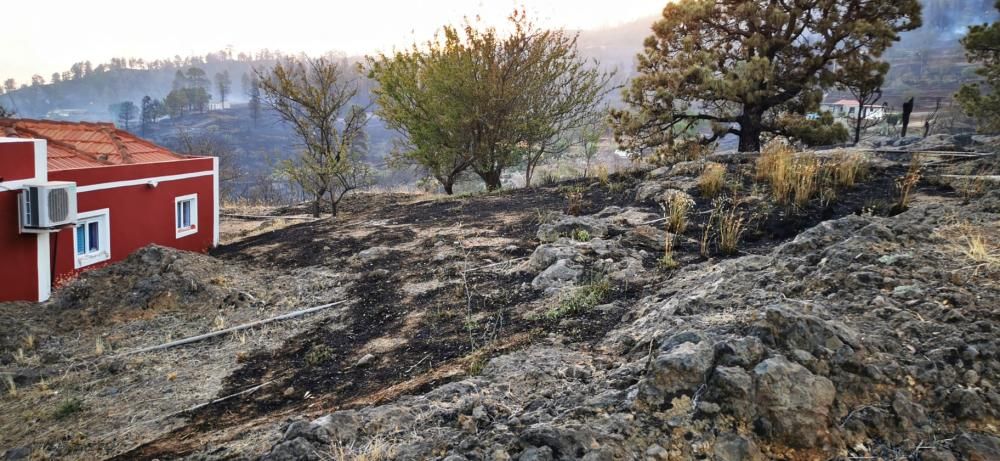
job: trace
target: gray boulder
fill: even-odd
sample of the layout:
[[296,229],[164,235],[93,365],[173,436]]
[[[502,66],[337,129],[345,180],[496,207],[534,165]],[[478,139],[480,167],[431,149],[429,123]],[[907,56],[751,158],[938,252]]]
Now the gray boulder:
[[670,396],[682,392],[692,392],[705,382],[706,376],[712,367],[714,355],[714,347],[707,341],[700,341],[699,343],[685,342],[660,355],[654,360],[648,376],[642,385],[646,403],[657,405],[667,402]]
[[759,363],[753,370],[757,405],[762,418],[757,426],[762,435],[785,443],[794,448],[808,448],[817,446],[828,437],[828,418],[836,393],[833,383],[827,378],[814,375],[807,369],[782,357],[775,357]]
[[532,287],[536,289],[540,289],[561,288],[568,285],[571,285],[580,280],[584,272],[583,268],[570,262],[568,259],[560,259],[546,269],[532,280]]

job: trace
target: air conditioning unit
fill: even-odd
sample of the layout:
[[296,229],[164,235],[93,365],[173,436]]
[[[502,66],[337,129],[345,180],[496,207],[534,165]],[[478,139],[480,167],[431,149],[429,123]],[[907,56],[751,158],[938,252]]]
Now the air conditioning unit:
[[75,224],[77,217],[77,207],[76,184],[72,182],[46,182],[34,185],[26,185],[20,193],[18,202],[20,231],[24,233],[42,233],[55,231]]

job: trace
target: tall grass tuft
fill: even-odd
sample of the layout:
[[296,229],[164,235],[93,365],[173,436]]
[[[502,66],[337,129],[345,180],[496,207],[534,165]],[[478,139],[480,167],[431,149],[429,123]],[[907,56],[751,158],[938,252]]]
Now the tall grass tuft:
[[750,219],[739,207],[739,201],[734,200],[718,200],[716,204],[717,213],[714,213],[718,220],[717,224],[719,237],[719,251],[727,255],[737,254],[738,250],[743,234],[746,230]]

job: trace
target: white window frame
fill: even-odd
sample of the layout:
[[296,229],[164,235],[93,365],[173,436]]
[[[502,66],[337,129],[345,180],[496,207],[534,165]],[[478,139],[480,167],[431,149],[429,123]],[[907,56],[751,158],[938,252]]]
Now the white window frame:
[[[176,238],[178,239],[198,233],[198,194],[188,194],[190,195],[180,196],[175,198],[175,202],[174,211],[175,211],[174,222],[176,234]],[[177,226],[180,217],[178,209],[179,204],[187,201],[191,201],[190,222],[190,226],[182,228]]]
[[[73,244],[74,268],[78,269],[109,260],[111,256],[110,235],[111,237],[110,222],[110,210],[108,208],[78,213],[76,224],[72,229],[73,235]],[[99,222],[99,246],[97,251],[88,253],[81,255],[77,255],[78,241],[78,236],[77,228],[82,225],[85,226],[91,222]]]

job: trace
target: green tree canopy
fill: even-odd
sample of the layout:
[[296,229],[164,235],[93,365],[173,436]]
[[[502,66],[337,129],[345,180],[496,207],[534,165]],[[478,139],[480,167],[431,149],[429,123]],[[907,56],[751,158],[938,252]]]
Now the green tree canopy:
[[919,2],[915,0],[786,0],[689,0],[666,4],[660,20],[653,25],[653,35],[646,40],[644,52],[638,56],[638,74],[623,94],[633,111],[613,111],[616,138],[622,147],[638,155],[648,153],[669,154],[678,140],[692,137],[692,130],[707,125],[712,133],[704,136],[696,129],[697,142],[708,144],[727,134],[738,135],[740,151],[756,151],[760,149],[762,133],[787,134],[789,123],[801,127],[800,117],[818,107],[824,89],[835,85],[849,69],[857,68],[856,61],[875,60],[898,38],[900,32],[917,28],[921,23]]
[[611,76],[579,56],[575,36],[559,30],[543,30],[534,26],[522,12],[510,17],[512,32],[504,37],[493,28],[479,29],[468,23],[462,29],[446,26],[437,40],[388,56],[382,55],[368,59],[370,75],[379,85],[373,91],[379,106],[379,114],[389,126],[403,134],[406,140],[399,154],[402,159],[422,166],[450,192],[457,176],[468,168],[483,179],[488,190],[500,189],[503,170],[525,162],[528,172],[546,155],[565,149],[566,143],[560,137],[583,124],[597,112]]
[[[967,114],[977,119],[981,131],[1000,132],[1000,84],[1000,21],[989,25],[985,24],[970,27],[969,33],[962,39],[969,61],[983,65],[976,72],[985,79],[985,85],[978,83],[970,84],[963,86],[957,95],[957,99],[963,107]],[[1000,10],[1000,1],[996,1],[996,8]]]

